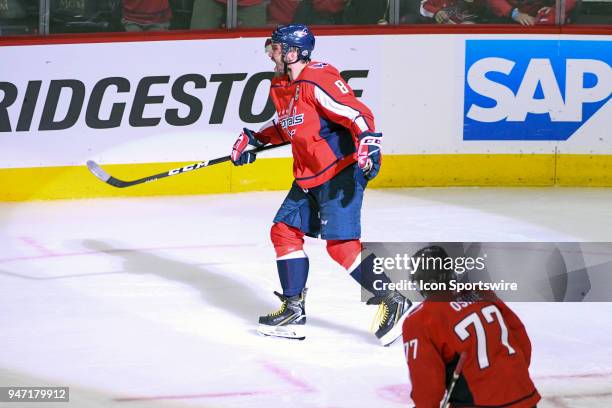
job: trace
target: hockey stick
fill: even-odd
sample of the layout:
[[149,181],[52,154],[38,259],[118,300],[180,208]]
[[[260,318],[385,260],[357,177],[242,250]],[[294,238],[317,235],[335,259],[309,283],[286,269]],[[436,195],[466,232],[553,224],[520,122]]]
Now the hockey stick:
[[450,398],[464,365],[467,358],[467,354],[464,350],[460,356],[457,364],[454,371],[451,383],[447,391],[447,393],[443,401],[442,400],[441,408],[448,408],[450,404]]
[[[222,157],[191,164],[180,168],[179,168],[166,171],[161,173],[130,181],[126,181],[118,179],[110,175],[95,162],[91,160],[87,161],[86,165],[92,174],[102,181],[112,186],[119,188],[123,188],[157,180],[163,178],[178,175],[187,172],[204,168],[213,165],[225,162],[230,161],[230,155]],[[270,145],[250,150],[252,152],[257,154],[262,152],[290,144],[290,142],[286,142],[278,145]]]

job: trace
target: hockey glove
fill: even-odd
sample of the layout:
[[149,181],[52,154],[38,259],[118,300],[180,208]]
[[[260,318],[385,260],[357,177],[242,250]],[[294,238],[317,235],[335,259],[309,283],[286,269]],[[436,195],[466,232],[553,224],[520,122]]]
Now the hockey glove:
[[380,169],[381,163],[381,153],[382,133],[364,132],[359,135],[359,142],[357,154],[358,165],[363,172],[366,180],[370,180],[376,177]]
[[231,154],[231,161],[236,166],[253,163],[256,159],[256,154],[251,151],[245,150],[249,145],[257,147],[265,145],[257,139],[254,132],[246,128],[244,128],[242,133],[239,136],[233,146]]

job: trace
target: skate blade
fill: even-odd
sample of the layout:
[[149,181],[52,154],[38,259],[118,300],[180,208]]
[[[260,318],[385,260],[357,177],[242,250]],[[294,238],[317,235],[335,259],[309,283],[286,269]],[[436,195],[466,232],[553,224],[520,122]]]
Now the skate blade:
[[403,315],[401,316],[399,320],[389,332],[382,336],[379,340],[381,345],[385,346],[389,346],[402,335],[402,330],[403,324],[405,320],[408,316],[414,305],[405,310]]
[[271,326],[260,324],[257,329],[258,334],[265,336],[283,338],[297,340],[304,340],[306,336],[305,335],[305,329],[304,325],[275,326]]

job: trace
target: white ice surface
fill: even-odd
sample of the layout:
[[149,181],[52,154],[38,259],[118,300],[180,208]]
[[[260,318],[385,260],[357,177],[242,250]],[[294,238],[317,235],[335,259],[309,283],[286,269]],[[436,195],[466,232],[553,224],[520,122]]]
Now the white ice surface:
[[[271,291],[279,288],[273,250],[268,238],[269,226],[284,192],[162,198],[86,200],[0,204],[0,385],[70,385],[71,407],[316,407],[320,408],[409,406],[409,385],[400,341],[388,348],[380,347],[368,330],[374,310],[359,302],[359,289],[327,255],[322,241],[308,240],[306,249],[311,261],[308,301],[308,338],[302,342],[261,338],[255,332],[257,316],[275,310],[279,306]],[[612,189],[437,189],[368,190],[363,211],[363,238],[371,241],[612,241]],[[544,398],[539,407],[612,407],[612,303],[522,304],[512,305],[526,325],[533,342],[532,376]],[[19,404],[40,408],[48,404]]]

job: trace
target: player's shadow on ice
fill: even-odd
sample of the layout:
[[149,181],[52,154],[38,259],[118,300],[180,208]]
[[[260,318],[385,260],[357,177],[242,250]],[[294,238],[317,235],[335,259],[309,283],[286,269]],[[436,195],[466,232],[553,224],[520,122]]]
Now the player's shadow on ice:
[[[169,259],[147,252],[136,250],[119,248],[105,242],[94,240],[84,240],[81,245],[91,250],[119,257],[124,259],[123,270],[128,273],[138,273],[153,274],[168,280],[181,282],[199,290],[206,302],[215,307],[226,311],[250,323],[255,327],[259,315],[266,314],[278,308],[279,304],[259,298],[254,292],[253,288],[220,272],[216,272],[199,265],[193,265]],[[348,334],[359,337],[369,343],[377,343],[374,336],[366,331],[347,325],[340,324],[309,315],[308,320],[308,325],[336,331],[343,334]]]

